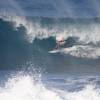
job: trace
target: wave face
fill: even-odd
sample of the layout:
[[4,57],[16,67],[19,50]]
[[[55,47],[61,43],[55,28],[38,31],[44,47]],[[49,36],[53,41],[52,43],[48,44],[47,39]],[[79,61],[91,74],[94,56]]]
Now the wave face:
[[[21,65],[25,65],[28,62],[32,62],[36,65],[40,67],[41,67],[41,65],[49,71],[60,71],[62,65],[63,69],[71,68],[69,70],[75,69],[74,68],[74,66],[84,72],[88,72],[91,65],[91,71],[89,72],[96,72],[98,68],[99,71],[100,45],[100,38],[99,34],[100,30],[100,22],[99,18],[90,19],[86,19],[78,18],[80,19],[58,18],[37,17],[25,17],[13,15],[6,14],[2,13],[4,14],[0,14],[0,45],[1,50],[0,54],[1,54],[0,58],[1,62],[0,63],[1,69],[19,69],[24,67]],[[59,37],[63,37],[66,43],[65,44],[59,52],[55,54],[50,54],[49,51],[54,49],[56,46],[56,39]],[[54,58],[56,62],[53,62]],[[56,69],[56,66],[58,66],[58,69]],[[78,67],[80,66],[84,66],[84,68],[82,67]],[[65,48],[67,49],[62,49]],[[93,67],[96,66],[95,68]]]

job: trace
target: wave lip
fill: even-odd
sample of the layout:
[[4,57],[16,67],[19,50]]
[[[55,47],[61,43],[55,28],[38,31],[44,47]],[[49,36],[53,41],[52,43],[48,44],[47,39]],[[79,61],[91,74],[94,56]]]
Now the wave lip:
[[[62,35],[66,40],[69,37],[78,37],[80,42],[86,43],[86,44],[91,42],[95,44],[99,42],[100,42],[100,36],[99,34],[100,30],[99,26],[100,28],[100,23],[95,22],[95,20],[85,19],[87,20],[83,19],[83,22],[79,19],[80,20],[76,19],[63,19],[65,20],[58,18],[59,19],[53,18],[44,18],[40,17],[35,20],[36,21],[29,20],[27,20],[31,18],[26,18],[25,16],[21,17],[23,16],[18,16],[15,14],[9,14],[5,12],[4,13],[0,13],[0,18],[2,18],[2,19],[10,22],[14,22],[15,24],[15,29],[21,25],[23,25],[25,27],[26,31],[26,39],[31,43],[33,42],[35,38],[44,39],[42,38],[55,37],[59,37],[57,36]],[[50,19],[51,22],[52,20],[52,24],[48,23]],[[44,21],[44,25],[43,23]]]

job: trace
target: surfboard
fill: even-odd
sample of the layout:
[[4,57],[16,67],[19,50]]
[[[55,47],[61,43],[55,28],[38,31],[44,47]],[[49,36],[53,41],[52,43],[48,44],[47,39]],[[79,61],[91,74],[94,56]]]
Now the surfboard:
[[54,49],[48,52],[51,53],[58,53],[62,51],[63,50],[65,49],[63,48],[59,48],[61,49]]
[[57,53],[61,50],[57,49],[55,49],[48,52],[49,53]]
[[68,52],[72,49],[70,48],[62,48],[58,49],[54,49],[50,51],[47,52],[49,53],[53,53],[51,54],[56,53],[62,53],[66,51],[67,52]]

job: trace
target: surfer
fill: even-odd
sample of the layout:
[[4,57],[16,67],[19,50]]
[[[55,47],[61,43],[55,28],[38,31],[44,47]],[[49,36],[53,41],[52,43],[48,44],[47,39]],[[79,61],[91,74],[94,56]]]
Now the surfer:
[[58,49],[62,46],[64,46],[65,42],[65,41],[64,37],[60,36],[58,37],[56,37],[56,47],[54,48]]

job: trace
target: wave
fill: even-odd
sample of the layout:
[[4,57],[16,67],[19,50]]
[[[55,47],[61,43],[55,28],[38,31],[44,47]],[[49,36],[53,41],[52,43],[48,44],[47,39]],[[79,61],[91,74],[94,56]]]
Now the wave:
[[11,78],[7,81],[9,82],[6,82],[5,87],[0,87],[0,98],[3,100],[48,100],[46,99],[53,100],[85,100],[83,99],[88,100],[99,100],[100,96],[100,90],[95,88],[95,85],[89,85],[85,86],[82,90],[78,91],[71,92],[65,91],[60,90],[50,89],[46,87],[40,82],[35,82],[33,78],[31,77],[33,76],[25,75],[18,75],[13,78]]
[[[26,33],[28,39],[29,37],[29,42],[33,43],[34,38],[41,38],[39,39],[47,38],[51,36],[56,37],[60,35],[62,35],[66,40],[69,36],[74,37],[78,37],[80,42],[81,40],[84,43],[88,43],[92,42],[95,43],[99,42],[100,38],[99,36],[100,28],[99,30],[100,25],[98,17],[96,20],[96,18],[92,19],[72,19],[64,18],[66,19],[56,18],[45,18],[39,17],[35,18],[33,17],[33,21],[31,20],[27,20],[30,19],[25,17],[24,17],[11,14],[12,15],[10,15],[6,13],[2,13],[4,14],[0,14],[0,18],[1,18],[8,21],[16,23],[15,24],[15,28],[20,27],[18,26],[22,25],[26,28],[27,32]],[[29,18],[31,19],[32,19],[32,17]]]
[[[68,54],[77,57],[84,58],[95,59],[99,58],[100,54],[99,52],[100,42],[100,36],[99,34],[100,30],[99,26],[100,27],[99,19],[98,18],[92,19],[77,19],[55,18],[51,18],[33,17],[26,17],[22,16],[10,15],[6,13],[1,13],[0,16],[0,18],[6,22],[11,23],[12,23],[12,27],[14,31],[21,32],[18,36],[22,38],[18,38],[22,41],[24,40],[24,42],[27,41],[27,44],[32,44],[34,45],[35,40],[38,39],[41,41],[45,39],[47,39],[47,41],[50,37],[54,38],[54,39],[56,43],[56,39],[59,37],[62,37],[67,41],[66,46],[69,50],[64,52],[66,53],[64,54]],[[73,44],[71,46],[71,48],[69,44]],[[70,40],[69,42],[69,38],[71,38]],[[10,37],[12,35],[11,33]],[[53,44],[57,45],[55,43]],[[54,48],[49,48],[52,49]],[[14,34],[16,34],[15,32]]]

